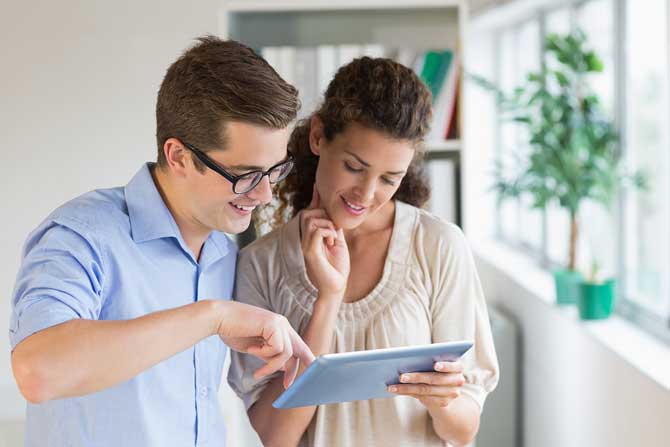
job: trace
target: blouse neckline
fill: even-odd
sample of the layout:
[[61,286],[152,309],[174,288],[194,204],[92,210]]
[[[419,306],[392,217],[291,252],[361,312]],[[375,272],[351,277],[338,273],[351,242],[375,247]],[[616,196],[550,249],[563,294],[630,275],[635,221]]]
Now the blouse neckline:
[[[338,313],[338,320],[367,320],[373,317],[394,299],[398,296],[403,285],[413,242],[413,232],[418,214],[413,206],[395,200],[395,212],[392,233],[386,258],[384,264],[382,276],[379,281],[367,295],[356,301],[341,304]],[[283,259],[285,271],[291,276],[293,271],[296,279],[288,282],[293,287],[296,301],[306,312],[311,313],[319,291],[310,281],[307,275],[300,241],[299,228],[300,214],[298,214],[282,228],[279,239],[280,243],[280,251]]]

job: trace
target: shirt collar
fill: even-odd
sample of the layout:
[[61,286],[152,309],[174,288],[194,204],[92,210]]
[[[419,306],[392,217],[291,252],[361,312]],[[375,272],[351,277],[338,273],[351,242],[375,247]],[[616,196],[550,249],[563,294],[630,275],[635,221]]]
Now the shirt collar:
[[173,217],[159,193],[153,179],[151,172],[154,163],[145,163],[125,187],[125,196],[128,209],[133,240],[138,243],[166,237],[174,237],[178,239],[180,235],[178,227]]
[[[125,187],[125,195],[130,220],[132,239],[138,243],[168,237],[173,237],[177,239],[184,250],[190,253],[183,240],[177,224],[162,198],[155,184],[151,171],[156,163],[145,163]],[[213,231],[205,243],[201,259],[208,258],[207,261],[212,262],[229,253],[231,242],[224,233]],[[215,247],[208,247],[211,243]],[[212,252],[211,248],[216,248]]]

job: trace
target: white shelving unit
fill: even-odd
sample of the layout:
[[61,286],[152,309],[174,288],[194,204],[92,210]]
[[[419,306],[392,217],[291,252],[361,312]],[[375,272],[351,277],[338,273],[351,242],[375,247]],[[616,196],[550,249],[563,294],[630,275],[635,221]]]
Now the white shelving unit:
[[[450,48],[462,55],[464,27],[467,16],[467,2],[462,0],[247,0],[223,0],[221,5],[219,29],[221,36],[241,41],[254,48],[287,46],[300,47],[311,47],[323,45],[382,45],[388,48],[405,48],[428,49]],[[456,223],[461,224],[461,185],[460,178],[463,142],[459,140],[427,141],[427,164],[434,160],[448,160],[454,163],[454,185],[448,191],[455,196],[448,199],[438,192],[434,193],[435,200],[450,201],[453,208],[452,218]],[[434,173],[436,169],[427,169]]]
[[445,152],[460,152],[461,148],[461,139],[449,139],[451,140],[435,141],[431,141],[427,143],[426,151],[431,152],[438,152],[436,153]]

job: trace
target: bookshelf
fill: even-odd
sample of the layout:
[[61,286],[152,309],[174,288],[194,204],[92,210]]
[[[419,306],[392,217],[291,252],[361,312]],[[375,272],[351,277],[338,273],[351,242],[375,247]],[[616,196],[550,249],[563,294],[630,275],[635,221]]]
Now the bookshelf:
[[[267,55],[267,48],[293,47],[299,49],[327,46],[374,46],[387,48],[440,49],[449,49],[460,56],[467,12],[466,2],[461,0],[293,0],[223,0],[219,14],[220,34],[224,37],[241,41],[262,53],[271,64],[275,65]],[[461,226],[461,184],[460,177],[462,159],[460,153],[463,143],[458,129],[455,138],[449,139],[431,137],[426,143],[426,164],[432,182],[435,177],[433,196],[428,209]],[[297,79],[291,79],[301,92],[309,90]],[[305,109],[313,109],[312,102],[308,101]],[[444,176],[451,177],[446,183]],[[322,91],[315,93],[317,99]],[[304,109],[303,113],[312,112]]]

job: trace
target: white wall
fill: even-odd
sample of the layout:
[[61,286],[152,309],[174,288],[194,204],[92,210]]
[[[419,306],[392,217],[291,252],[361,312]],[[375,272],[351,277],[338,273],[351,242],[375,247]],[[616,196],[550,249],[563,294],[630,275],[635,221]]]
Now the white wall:
[[3,2],[0,18],[0,137],[3,160],[1,167],[0,186],[4,199],[0,237],[0,290],[5,292],[0,304],[0,420],[23,418],[24,405],[16,390],[11,372],[8,339],[10,299],[18,266],[21,246],[26,236],[51,210],[72,197],[95,188],[123,185],[134,175],[144,161],[155,159],[155,121],[154,112],[157,89],[167,68],[197,36],[207,33],[218,34],[220,2],[216,0],[182,1],[174,0],[29,1]]
[[[526,447],[624,447],[635,446],[658,447],[667,446],[670,438],[670,391],[601,343],[586,326],[568,314],[570,309],[559,310],[555,305],[540,298],[502,270],[487,254],[480,252],[477,258],[478,270],[489,302],[497,304],[518,321],[521,332],[522,417],[522,438]],[[553,285],[549,278],[547,286]]]

